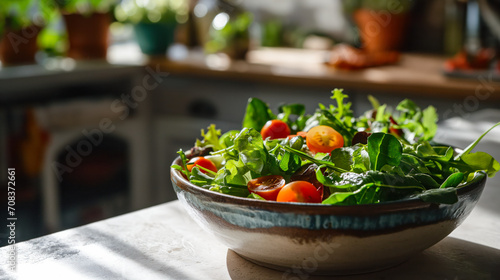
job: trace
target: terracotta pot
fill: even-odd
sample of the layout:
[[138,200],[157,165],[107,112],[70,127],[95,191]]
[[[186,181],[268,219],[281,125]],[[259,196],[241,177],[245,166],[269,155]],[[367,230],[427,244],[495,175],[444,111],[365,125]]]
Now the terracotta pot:
[[86,59],[106,59],[109,37],[109,27],[111,20],[109,13],[95,13],[88,16],[79,14],[63,14],[68,36],[69,46],[67,53],[68,57],[81,60]]
[[362,43],[364,49],[370,52],[389,51],[396,51],[400,49],[404,40],[405,31],[409,20],[409,14],[407,13],[394,14],[387,11],[378,11],[361,9],[354,12],[353,16],[355,21],[358,26]]
[[6,29],[0,41],[0,60],[2,60],[3,65],[30,64],[35,62],[35,55],[38,49],[37,44],[37,37],[41,28],[32,24],[31,26],[24,28],[20,30]]
[[250,43],[248,37],[244,37],[242,38],[234,39],[234,41],[222,51],[227,54],[231,59],[242,60],[246,59],[246,54],[248,53],[250,46],[249,48]]

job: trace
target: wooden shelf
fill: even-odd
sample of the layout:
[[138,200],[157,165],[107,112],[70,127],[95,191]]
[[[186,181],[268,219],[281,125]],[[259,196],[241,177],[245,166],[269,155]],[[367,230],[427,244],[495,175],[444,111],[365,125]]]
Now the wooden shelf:
[[101,95],[110,93],[119,94],[129,88],[126,82],[130,82],[136,76],[143,71],[143,67],[136,65],[114,65],[104,61],[77,61],[67,60],[71,63],[66,63],[66,67],[56,66],[58,67],[49,68],[45,65],[36,64],[6,67],[0,69],[0,107],[13,105],[11,104],[46,102],[49,100],[57,100],[78,95],[78,91],[84,91],[83,95]]
[[386,93],[407,93],[423,96],[443,98],[462,99],[468,96],[473,96],[477,91],[485,95],[488,91],[488,100],[500,100],[500,83],[492,80],[491,75],[487,74],[473,79],[462,79],[445,77],[442,68],[445,58],[436,56],[413,54],[403,54],[399,64],[372,68],[356,71],[338,70],[324,64],[328,52],[322,51],[315,51],[294,49],[268,48],[249,52],[246,61],[232,61],[220,55],[205,56],[191,53],[168,60],[162,57],[150,58],[149,65],[154,66],[159,65],[162,70],[173,74],[238,80],[318,87],[343,88],[365,90],[382,91]]

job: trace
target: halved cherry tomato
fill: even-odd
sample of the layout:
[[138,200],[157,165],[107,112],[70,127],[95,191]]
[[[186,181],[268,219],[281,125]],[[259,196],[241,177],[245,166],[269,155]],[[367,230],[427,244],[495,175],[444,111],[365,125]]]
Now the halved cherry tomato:
[[321,203],[321,196],[319,192],[316,187],[312,184],[306,181],[296,181],[289,183],[282,188],[277,197],[276,201],[281,202],[300,202],[317,203]]
[[316,153],[320,152],[323,153],[329,153],[335,149],[339,148],[344,146],[344,140],[341,134],[339,133],[331,127],[322,125],[311,128],[307,133],[306,142],[308,147],[311,152]]
[[276,175],[269,175],[250,180],[247,184],[248,190],[253,193],[257,194],[263,198],[267,200],[273,200],[275,201],[280,191],[285,185],[285,180],[282,176]]
[[289,134],[290,136],[291,131],[290,129],[286,123],[280,120],[269,120],[264,126],[261,130],[261,134],[263,138],[264,139],[268,138],[273,139],[286,138]]
[[[192,172],[191,171],[194,166],[200,166],[206,169],[210,170],[214,172],[217,172],[217,168],[214,163],[210,160],[204,157],[194,157],[196,158],[192,158],[187,164],[188,171]],[[200,168],[200,171],[203,173],[208,173],[208,172]]]

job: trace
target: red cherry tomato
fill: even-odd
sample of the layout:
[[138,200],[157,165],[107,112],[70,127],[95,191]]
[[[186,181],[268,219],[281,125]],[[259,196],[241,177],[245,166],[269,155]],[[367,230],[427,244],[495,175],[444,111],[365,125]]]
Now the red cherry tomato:
[[294,181],[284,186],[279,193],[276,201],[281,202],[300,202],[317,203],[321,203],[321,196],[319,192],[316,187],[312,184],[306,181]]
[[[200,166],[206,169],[210,170],[214,172],[217,172],[217,168],[214,163],[210,160],[204,157],[194,157],[196,158],[192,158],[187,164],[188,171],[191,172],[192,168],[195,166]],[[203,173],[208,173],[208,172],[200,168],[200,171]]]
[[273,200],[275,201],[280,191],[285,185],[285,180],[282,176],[276,175],[269,175],[250,180],[247,184],[248,190],[253,193],[257,194],[263,198],[267,200]]
[[286,123],[280,120],[269,120],[264,126],[261,131],[261,134],[263,138],[264,139],[268,138],[273,139],[285,138],[289,135],[290,135],[291,131],[290,129]]
[[344,146],[344,140],[341,134],[332,128],[324,125],[320,125],[312,128],[307,132],[306,143],[310,151],[314,153],[319,153],[317,152],[325,153],[329,153],[335,149],[339,148]]

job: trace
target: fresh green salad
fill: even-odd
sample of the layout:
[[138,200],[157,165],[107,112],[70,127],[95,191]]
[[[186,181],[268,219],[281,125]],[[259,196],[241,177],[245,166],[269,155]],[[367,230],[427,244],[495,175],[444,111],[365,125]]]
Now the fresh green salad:
[[413,198],[418,198],[426,202],[450,204],[457,202],[457,190],[468,183],[486,176],[493,177],[500,168],[499,162],[485,152],[471,152],[485,134],[500,124],[496,124],[463,150],[458,152],[454,147],[432,142],[437,129],[438,116],[434,107],[422,109],[408,99],[402,100],[395,109],[382,105],[373,97],[368,97],[374,108],[358,117],[354,117],[348,97],[341,89],[335,89],[331,98],[334,103],[328,106],[320,104],[313,115],[307,114],[303,104],[288,104],[280,106],[276,115],[266,103],[256,98],[249,99],[241,130],[228,131],[223,134],[213,124],[201,132],[201,136],[190,151],[179,151],[182,165],[174,165],[192,184],[217,192],[241,197],[282,202],[297,202],[348,205],[371,204]]

